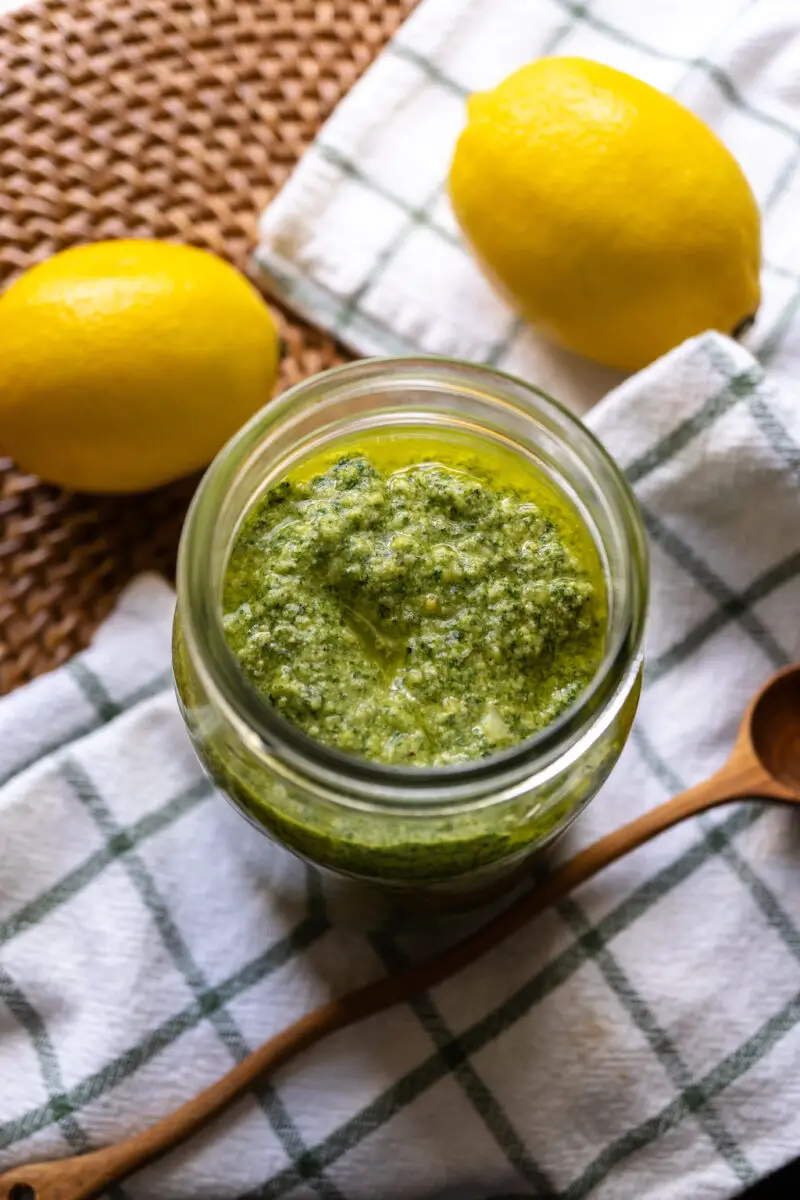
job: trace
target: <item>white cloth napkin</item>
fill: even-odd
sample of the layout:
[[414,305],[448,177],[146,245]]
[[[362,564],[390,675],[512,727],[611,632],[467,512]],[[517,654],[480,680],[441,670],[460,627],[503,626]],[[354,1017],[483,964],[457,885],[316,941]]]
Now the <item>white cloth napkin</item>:
[[[549,1196],[627,1200],[724,1200],[795,1153],[800,1142],[800,844],[796,813],[742,804],[681,826],[607,872],[474,965],[428,994],[329,1039],[285,1068],[190,1145],[113,1190],[114,1200],[443,1200]],[[87,652],[0,702],[0,1167],[85,1150],[141,1130],[216,1078],[254,1046],[321,1001],[407,960],[448,934],[392,928],[376,905],[310,870],[257,835],[207,784],[189,746],[167,677],[172,594],[163,582],[148,576],[132,585]],[[636,487],[652,539],[653,606],[646,687],[634,733],[614,775],[567,840],[568,853],[707,774],[726,757],[747,698],[775,667],[800,656],[800,408],[795,397],[775,396],[747,352],[713,334],[683,347],[605,399],[591,420]]]
[[488,285],[462,243],[446,197],[446,178],[455,142],[465,120],[465,95],[492,87],[517,67],[544,54],[576,55],[604,61],[675,95],[717,131],[743,166],[764,215],[764,302],[747,344],[777,379],[793,380],[800,369],[800,340],[797,335],[800,295],[800,9],[794,0],[588,0],[423,0],[386,51],[336,111],[283,190],[263,216],[257,257],[267,285],[288,304],[362,354],[425,352],[490,362],[531,380],[582,413],[622,377],[549,345],[526,328]]

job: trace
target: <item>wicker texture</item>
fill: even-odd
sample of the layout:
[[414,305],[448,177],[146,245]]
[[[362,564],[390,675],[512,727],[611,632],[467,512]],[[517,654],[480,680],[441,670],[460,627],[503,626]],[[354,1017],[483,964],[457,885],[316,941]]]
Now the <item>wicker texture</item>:
[[[168,238],[203,245],[244,268],[255,238],[256,219],[329,113],[412,8],[415,0],[61,0],[23,9],[0,19],[0,286],[28,266],[73,243],[127,236]],[[18,472],[9,460],[0,458],[0,691],[6,691],[65,660],[86,643],[131,574],[148,567],[171,574],[179,531],[194,481],[185,481],[146,496],[111,500],[69,496]],[[342,360],[332,340],[280,314],[286,352],[281,387]]]

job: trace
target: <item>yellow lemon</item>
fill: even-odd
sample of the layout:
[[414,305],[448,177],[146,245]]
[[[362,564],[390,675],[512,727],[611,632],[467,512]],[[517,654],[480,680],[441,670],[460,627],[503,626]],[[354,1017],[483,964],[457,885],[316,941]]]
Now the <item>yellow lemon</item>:
[[480,261],[524,316],[559,343],[594,360],[622,369],[638,369],[688,337],[710,328],[732,333],[754,315],[759,304],[760,217],[752,191],[735,159],[705,124],[676,101],[627,74],[590,60],[553,57],[535,61],[510,76],[493,91],[476,95],[469,100],[468,123],[458,143],[450,175],[450,193],[456,217]]
[[231,265],[200,249],[154,241],[101,242],[67,250],[28,271],[0,297],[0,451],[11,455],[22,468],[68,488],[97,492],[133,492],[151,488],[203,467],[242,423],[269,400],[279,360],[278,341],[270,311],[252,286]]

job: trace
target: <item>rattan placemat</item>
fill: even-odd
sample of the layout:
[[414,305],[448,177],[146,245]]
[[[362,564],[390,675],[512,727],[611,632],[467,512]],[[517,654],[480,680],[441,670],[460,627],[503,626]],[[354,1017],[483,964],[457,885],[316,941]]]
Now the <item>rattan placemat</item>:
[[[413,0],[53,0],[17,11],[0,19],[0,287],[24,268],[71,244],[108,237],[137,236],[168,238],[202,244],[244,268],[254,242],[256,219],[331,110],[413,7]],[[187,481],[145,496],[110,500],[68,496],[18,472],[9,460],[0,458],[0,693],[60,663],[85,644],[131,574],[148,567],[171,573],[181,523],[194,481]],[[289,350],[283,362],[282,387],[340,360],[343,355],[329,338],[286,316],[281,329]]]

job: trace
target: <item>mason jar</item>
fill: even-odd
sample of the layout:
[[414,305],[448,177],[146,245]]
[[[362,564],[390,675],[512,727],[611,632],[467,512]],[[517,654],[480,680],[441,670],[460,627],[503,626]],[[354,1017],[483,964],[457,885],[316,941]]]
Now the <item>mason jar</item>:
[[[534,387],[491,369],[433,357],[363,361],[325,372],[289,390],[258,413],[221,451],[201,482],[186,519],[179,554],[173,667],[181,709],[196,752],[215,783],[256,830],[318,867],[418,898],[460,903],[492,894],[565,830],[605,782],[629,734],[639,694],[647,594],[646,544],[637,504],[619,468],[589,430],[567,410]],[[475,451],[499,447],[518,455],[565,497],[589,532],[599,554],[607,592],[607,624],[603,657],[589,686],[557,719],[526,741],[480,760],[440,767],[395,766],[350,755],[316,741],[279,715],[246,679],[226,641],[222,618],[222,587],[229,555],[241,524],[262,494],[302,461],[355,439],[410,432],[468,440]]]

